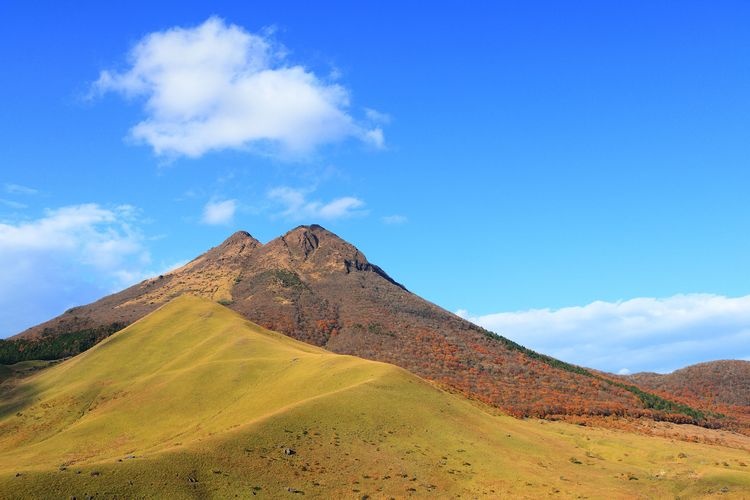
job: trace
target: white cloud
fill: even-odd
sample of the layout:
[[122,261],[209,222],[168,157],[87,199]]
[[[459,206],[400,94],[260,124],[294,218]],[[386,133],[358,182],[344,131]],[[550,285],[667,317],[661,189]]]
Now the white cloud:
[[137,222],[137,209],[126,205],[110,209],[94,204],[81,204],[49,210],[40,218],[12,223],[0,223],[0,264],[4,272],[0,284],[0,336],[16,333],[22,329],[47,319],[67,308],[130,284],[143,277],[143,269],[149,265],[150,257],[140,233],[134,226]]
[[25,186],[17,184],[10,183],[6,183],[4,186],[4,191],[9,194],[30,195],[34,195],[38,193],[38,190]]
[[348,111],[350,98],[348,90],[340,85],[320,78],[305,67],[286,63],[284,51],[266,34],[253,34],[239,26],[229,24],[217,17],[211,17],[199,26],[191,28],[177,27],[147,35],[138,42],[128,54],[129,66],[125,72],[102,71],[92,89],[100,93],[115,92],[131,98],[145,98],[146,118],[131,129],[131,137],[150,145],[157,155],[198,157],[212,150],[247,148],[263,153],[295,157],[308,154],[321,145],[353,137],[380,147],[384,142],[381,128],[371,129],[355,120]]
[[388,216],[381,217],[382,222],[389,225],[396,225],[405,224],[408,220],[407,216],[399,215],[392,215]]
[[365,115],[368,120],[374,123],[379,124],[389,124],[391,121],[391,116],[371,108],[365,108]]
[[59,251],[82,250],[80,257],[103,269],[110,267],[123,256],[137,252],[141,248],[136,235],[130,227],[129,222],[133,215],[133,208],[129,206],[118,207],[113,210],[106,209],[96,204],[85,204],[62,207],[58,209],[46,211],[46,215],[40,219],[14,224],[0,224],[0,251],[4,254],[10,252]]
[[215,225],[223,225],[231,223],[237,209],[237,201],[233,199],[228,200],[208,202],[204,207],[203,214],[201,219],[204,224]]
[[298,220],[308,220],[321,219],[330,220],[344,218],[366,214],[364,202],[358,198],[349,196],[338,198],[326,203],[315,200],[311,201],[307,199],[308,190],[295,189],[288,187],[279,187],[271,190],[268,194],[269,199],[279,204],[283,207],[281,215],[287,218]]
[[733,298],[708,294],[690,294],[661,298],[639,298],[617,302],[596,302],[580,307],[568,307],[555,310],[541,309],[474,316],[461,309],[457,314],[533,349],[566,361],[612,372],[623,370],[626,365],[631,372],[646,371],[667,372],[693,363],[715,359],[738,359],[750,357],[750,296]]
[[381,149],[385,147],[385,141],[383,132],[381,128],[375,128],[370,130],[369,130],[364,133],[364,140],[372,146],[376,148]]
[[0,204],[1,204],[8,207],[12,209],[23,209],[27,208],[27,205],[22,203],[11,200],[4,199],[0,199]]

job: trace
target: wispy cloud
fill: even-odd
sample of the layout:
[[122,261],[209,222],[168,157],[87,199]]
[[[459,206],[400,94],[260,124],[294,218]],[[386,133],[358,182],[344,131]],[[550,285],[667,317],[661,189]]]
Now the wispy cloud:
[[138,229],[138,209],[128,205],[106,208],[96,204],[83,204],[63,207],[46,211],[45,215],[37,219],[0,224],[0,265],[3,269],[3,277],[0,283],[0,335],[15,333],[23,327],[42,321],[70,306],[72,301],[79,302],[128,285],[142,278],[150,262],[150,255],[144,244],[144,239]]
[[144,98],[146,118],[131,129],[132,138],[150,144],[156,155],[198,157],[209,151],[227,149],[246,149],[282,157],[296,157],[309,154],[321,145],[353,138],[381,147],[384,141],[382,129],[358,122],[349,112],[350,100],[349,91],[341,85],[319,77],[305,67],[288,63],[284,49],[275,42],[269,33],[254,34],[215,16],[198,26],[190,28],[176,27],[147,35],[138,42],[128,54],[129,66],[124,72],[102,71],[92,89],[97,93],[115,92],[130,98]]
[[3,187],[4,191],[9,194],[26,195],[33,195],[38,194],[38,190],[33,188],[17,184],[10,183],[6,183]]
[[278,187],[268,192],[268,198],[282,207],[280,215],[293,220],[316,220],[320,219],[331,220],[365,215],[367,213],[364,209],[365,203],[361,199],[349,196],[334,199],[327,202],[307,199],[312,190],[295,189],[288,187]]
[[0,199],[0,204],[13,209],[23,209],[27,208],[27,205],[23,203],[18,202],[11,200],[4,199]]
[[0,224],[0,252],[4,254],[15,252],[31,252],[42,251],[63,252],[74,251],[79,253],[79,258],[103,270],[111,269],[121,263],[123,257],[142,251],[140,234],[130,225],[136,212],[133,206],[124,205],[111,209],[104,208],[96,204],[82,204],[69,206],[47,211],[44,217],[30,221],[25,221],[15,224]]
[[237,201],[233,199],[218,201],[209,201],[204,207],[201,221],[205,224],[212,225],[225,225],[232,222],[238,206]]
[[382,129],[378,127],[364,132],[364,140],[372,146],[378,149],[381,149],[385,147],[385,141],[384,134]]
[[385,125],[391,123],[391,115],[384,113],[371,108],[365,108],[365,115],[368,120],[374,124],[378,124]]
[[389,225],[399,225],[404,224],[408,222],[408,217],[401,215],[392,215],[388,216],[381,217],[382,222]]
[[738,359],[750,357],[750,296],[734,298],[708,294],[690,294],[661,298],[639,298],[616,302],[594,302],[585,306],[556,309],[538,309],[473,316],[464,309],[456,313],[486,328],[508,337],[526,346],[566,361],[613,372],[659,371],[668,372],[686,365],[714,359]]

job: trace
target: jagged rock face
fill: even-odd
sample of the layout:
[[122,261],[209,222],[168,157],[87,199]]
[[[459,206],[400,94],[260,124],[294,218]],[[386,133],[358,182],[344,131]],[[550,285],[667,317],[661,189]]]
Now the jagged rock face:
[[146,280],[123,291],[86,306],[76,308],[50,321],[23,332],[21,337],[35,337],[44,333],[53,334],[115,322],[131,323],[177,296],[189,293],[218,301],[244,314],[249,318],[267,327],[284,332],[317,345],[326,345],[332,335],[340,331],[340,309],[362,309],[352,302],[348,289],[373,286],[374,291],[382,279],[406,294],[405,290],[378,267],[369,263],[364,255],[356,248],[319,225],[299,227],[264,245],[243,230],[235,233],[220,245],[211,249],[179,269],[161,276]]
[[148,280],[91,304],[77,308],[21,334],[25,337],[56,334],[120,322],[131,323],[184,292],[215,300],[232,308],[258,324],[333,351],[393,363],[424,377],[468,394],[518,415],[638,413],[644,407],[635,395],[622,387],[593,379],[590,375],[556,365],[497,337],[413,294],[368,260],[358,249],[318,225],[298,227],[264,245],[245,232],[239,232],[183,267],[165,275]]

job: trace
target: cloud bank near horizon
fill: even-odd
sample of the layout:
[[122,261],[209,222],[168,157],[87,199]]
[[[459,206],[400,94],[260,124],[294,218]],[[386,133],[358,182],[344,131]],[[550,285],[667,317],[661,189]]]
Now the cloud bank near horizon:
[[638,298],[615,302],[596,301],[584,306],[496,313],[477,316],[460,309],[457,314],[489,330],[503,335],[532,349],[571,363],[622,374],[649,371],[666,373],[694,363],[719,359],[739,359],[750,360],[750,296],[732,297],[709,294],[682,294],[664,298]]

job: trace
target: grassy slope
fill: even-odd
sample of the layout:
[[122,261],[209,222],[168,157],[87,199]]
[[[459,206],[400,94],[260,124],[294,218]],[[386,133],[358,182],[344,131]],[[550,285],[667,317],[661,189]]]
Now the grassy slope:
[[[669,497],[726,491],[739,497],[750,494],[750,462],[747,451],[687,443],[540,421],[525,421],[491,415],[466,400],[438,390],[418,378],[394,366],[333,354],[263,329],[213,302],[183,296],[81,355],[25,379],[0,398],[0,497],[124,496],[217,497],[242,496],[320,496],[489,495],[537,496],[555,493],[566,496],[613,497]],[[297,453],[288,457],[282,451],[289,446]]]

